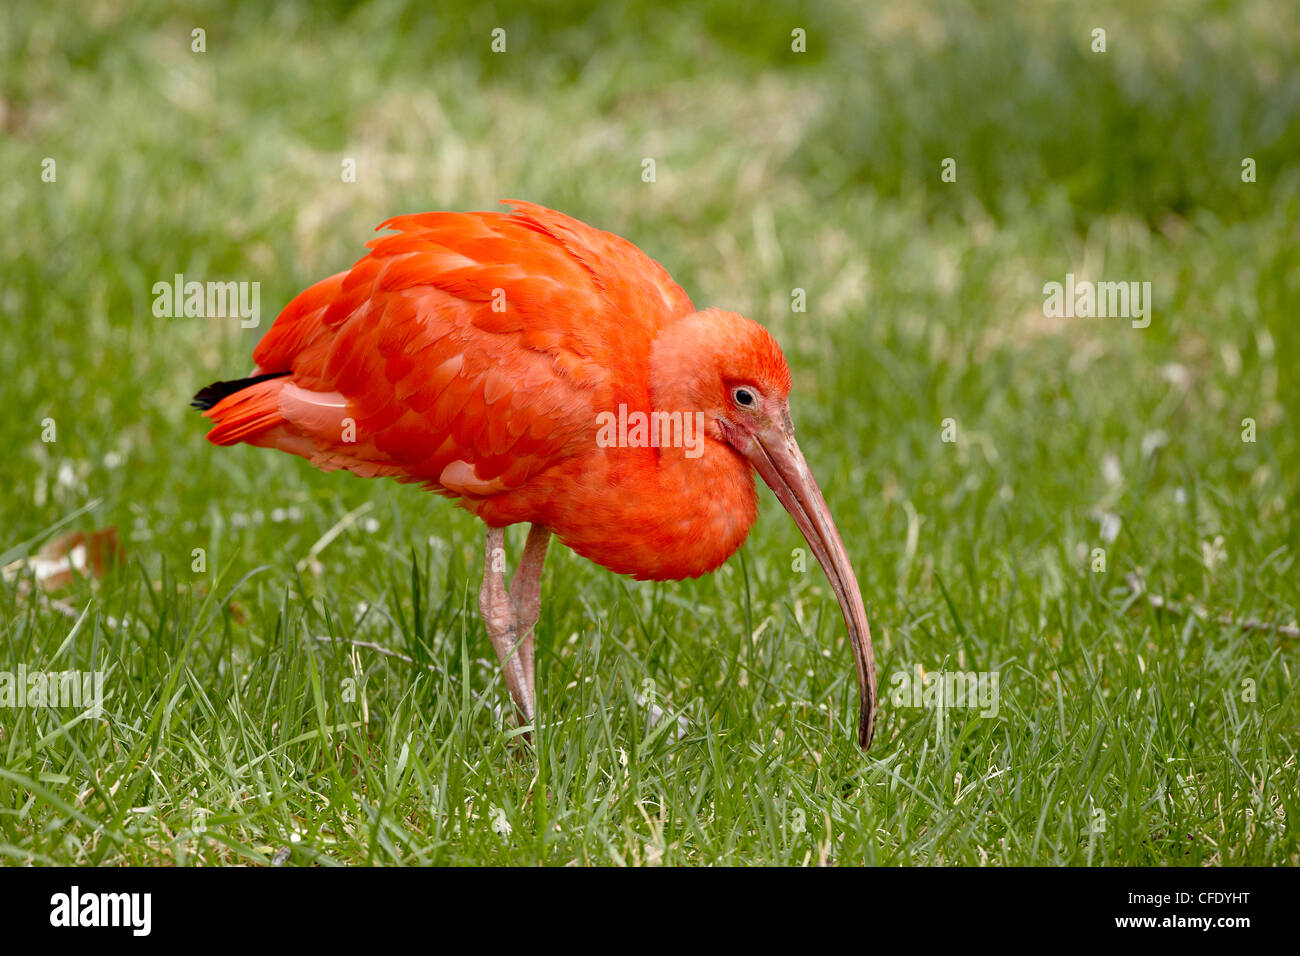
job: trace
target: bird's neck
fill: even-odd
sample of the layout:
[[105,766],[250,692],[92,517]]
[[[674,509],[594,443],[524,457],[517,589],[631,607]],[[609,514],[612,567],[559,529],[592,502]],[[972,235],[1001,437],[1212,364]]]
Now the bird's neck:
[[612,571],[644,580],[674,580],[706,574],[725,562],[742,544],[757,513],[757,494],[749,464],[726,445],[706,439],[699,455],[688,457],[686,448],[610,447],[604,455],[572,459],[557,475],[567,492],[534,503],[533,516],[523,519],[498,515],[496,520],[541,520],[574,552]]
[[718,423],[702,411],[710,406],[710,377],[702,374],[701,357],[718,346],[716,320],[707,312],[683,316],[663,329],[652,345],[649,360],[648,410],[626,412],[627,428],[619,433],[620,452],[606,457],[605,496],[602,509],[612,511],[613,526],[626,529],[620,540],[599,547],[599,554],[573,549],[613,570],[644,579],[678,579],[706,574],[725,562],[742,544],[757,514],[757,494],[750,464],[724,441]]

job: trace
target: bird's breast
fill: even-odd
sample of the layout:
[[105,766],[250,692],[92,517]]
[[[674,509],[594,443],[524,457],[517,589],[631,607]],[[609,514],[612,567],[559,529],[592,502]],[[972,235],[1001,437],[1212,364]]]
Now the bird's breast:
[[688,457],[677,450],[602,448],[602,453],[581,456],[533,479],[520,495],[505,496],[478,511],[489,523],[542,522],[576,553],[614,572],[645,580],[673,580],[709,574],[727,560],[741,546],[757,514],[757,496],[751,466],[728,446],[709,439],[700,457]]

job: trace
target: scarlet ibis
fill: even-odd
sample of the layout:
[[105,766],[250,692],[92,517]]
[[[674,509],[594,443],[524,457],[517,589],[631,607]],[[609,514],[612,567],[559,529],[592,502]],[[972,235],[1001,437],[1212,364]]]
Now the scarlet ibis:
[[[507,200],[512,212],[435,212],[392,217],[355,266],[307,288],[289,303],[254,351],[251,376],[204,387],[192,402],[216,424],[206,437],[216,445],[246,443],[301,455],[319,468],[419,483],[480,517],[487,526],[485,571],[478,605],[511,694],[525,722],[534,720],[534,627],[539,615],[541,572],[550,537],[609,570],[644,580],[678,580],[714,571],[740,547],[757,515],[756,470],[794,519],[826,574],[839,603],[854,654],[859,692],[858,744],[866,750],[872,738],[877,697],[873,647],[858,583],[828,506],[796,442],[789,410],[790,371],[780,348],[768,330],[733,311],[698,310],[662,267],[629,242],[540,205]],[[504,528],[523,521],[531,526],[509,589],[505,582]]]

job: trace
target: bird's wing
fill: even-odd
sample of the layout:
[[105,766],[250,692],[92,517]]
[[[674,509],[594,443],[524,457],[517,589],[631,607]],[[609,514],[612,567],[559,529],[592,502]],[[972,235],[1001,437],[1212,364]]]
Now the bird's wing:
[[351,269],[307,289],[288,305],[253,353],[260,372],[289,374],[257,386],[285,423],[275,443],[325,466],[410,478],[458,496],[488,497],[513,488],[593,441],[597,413],[626,401],[631,409],[649,405],[645,369],[651,343],[663,324],[692,311],[690,300],[659,265],[627,241],[545,208],[520,202],[513,213],[432,213],[394,217],[379,228],[396,230],[369,243],[370,252]]

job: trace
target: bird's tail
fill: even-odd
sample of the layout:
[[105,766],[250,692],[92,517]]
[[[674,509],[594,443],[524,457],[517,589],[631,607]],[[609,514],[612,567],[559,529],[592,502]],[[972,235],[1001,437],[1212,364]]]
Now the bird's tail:
[[208,440],[217,445],[229,445],[238,443],[275,426],[283,420],[277,398],[284,383],[280,381],[288,372],[257,375],[242,379],[212,383],[199,391],[191,402],[192,407],[202,410],[205,416],[217,424],[207,435]]

